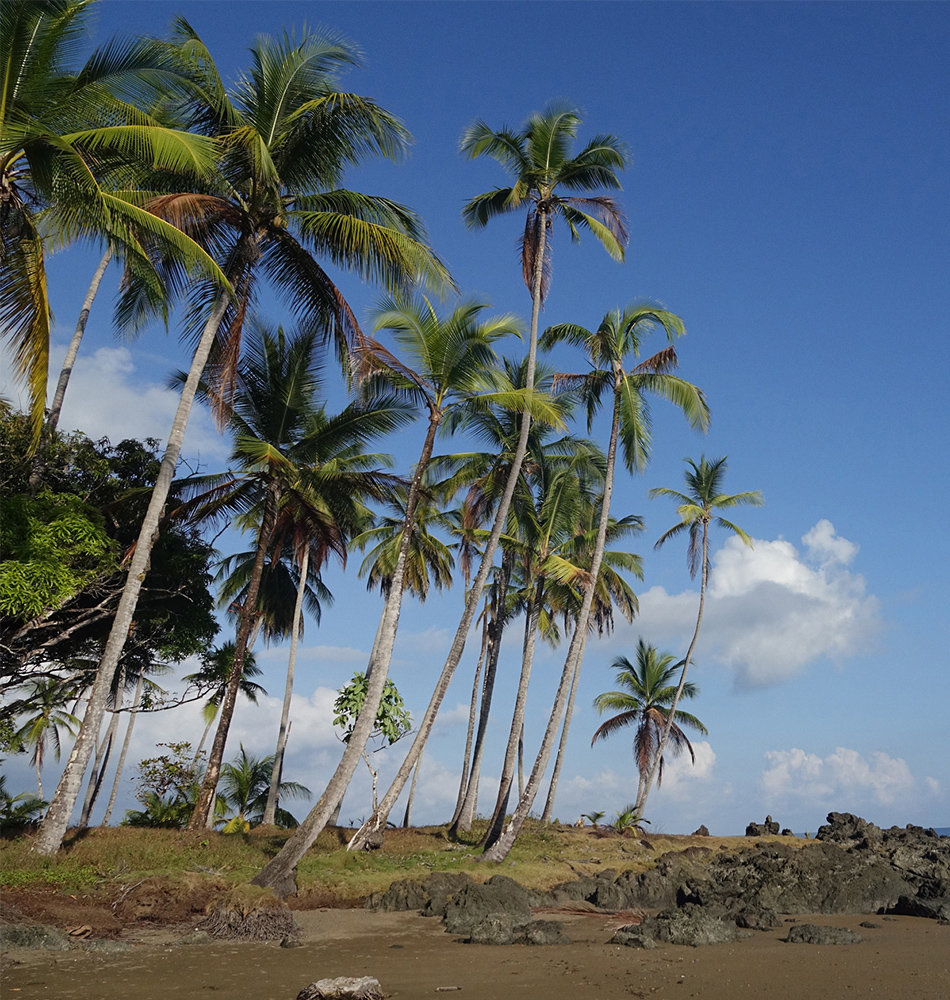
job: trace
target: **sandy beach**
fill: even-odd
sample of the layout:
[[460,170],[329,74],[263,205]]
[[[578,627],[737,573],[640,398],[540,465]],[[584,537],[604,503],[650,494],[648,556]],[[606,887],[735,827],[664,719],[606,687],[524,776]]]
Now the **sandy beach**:
[[[946,1000],[950,994],[950,927],[923,918],[850,915],[795,916],[795,921],[849,928],[861,934],[864,942],[846,947],[785,944],[787,925],[733,944],[695,948],[665,944],[648,951],[606,944],[618,920],[599,914],[556,914],[573,944],[547,947],[466,945],[444,931],[441,921],[407,913],[381,913],[358,909],[323,909],[294,913],[301,928],[301,947],[286,950],[275,944],[175,944],[184,928],[140,930],[127,950],[115,953],[16,951],[7,954],[2,975],[3,996],[20,1000],[55,997],[59,1000],[166,1000],[207,997],[217,1000],[293,1000],[301,989],[317,979],[344,975],[377,977],[386,995],[411,1000],[441,993],[485,1000],[510,995],[528,1000],[652,998],[726,1000],[813,1000],[842,997],[858,1000]],[[861,928],[861,921],[871,921],[877,927]]]

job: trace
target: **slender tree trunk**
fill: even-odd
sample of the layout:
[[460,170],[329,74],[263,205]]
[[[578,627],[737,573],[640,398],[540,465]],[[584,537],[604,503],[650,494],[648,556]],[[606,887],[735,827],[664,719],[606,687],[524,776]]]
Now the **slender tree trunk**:
[[409,828],[411,824],[411,812],[413,804],[419,772],[421,765],[421,757],[417,762],[414,770],[402,826],[405,828]]
[[126,582],[91,692],[79,733],[53,799],[41,826],[34,848],[41,855],[51,855],[60,849],[105,711],[110,687],[132,624],[139,595],[148,570],[151,550],[157,537],[162,513],[173,479],[194,397],[218,329],[227,307],[229,296],[223,291],[218,293],[212,313],[203,331],[178,405],[166,448],[147,511],[131,558]]
[[542,816],[542,822],[548,823],[552,820],[554,802],[561,769],[566,748],[573,712],[580,674],[579,670],[575,669],[572,680],[570,693],[553,772]]
[[[90,284],[80,312],[76,327],[65,356],[44,429],[46,446],[50,444],[57,428],[67,387],[84,334],[90,312],[106,270],[114,254],[110,246],[103,256]],[[29,482],[29,491],[34,494],[41,484],[46,468],[46,448],[39,448],[33,466]]]
[[407,560],[423,476],[430,460],[441,415],[432,413],[422,453],[409,488],[400,550],[367,671],[367,689],[363,704],[338,765],[319,800],[308,815],[292,834],[281,850],[251,882],[258,885],[269,887],[279,896],[284,897],[294,891],[296,865],[324,828],[332,814],[338,814],[340,804],[373,730],[389,669],[399,621]]
[[[474,737],[475,723],[478,707],[479,684],[485,659],[488,636],[488,617],[486,608],[485,618],[483,625],[481,646],[473,681],[465,747],[458,793],[456,805],[450,823],[450,827],[457,830],[464,804],[470,784],[470,776],[475,774],[474,766],[469,770],[472,763],[472,746]],[[477,777],[476,779],[476,795],[477,793]]]
[[494,684],[496,679],[501,633],[495,626],[497,619],[497,599],[492,619],[489,625],[486,664],[472,766],[465,797],[458,821],[452,833],[469,832],[476,812],[481,770],[493,697]]
[[111,793],[101,826],[108,826],[117,796],[120,780],[130,743],[133,727],[141,700],[145,680],[144,673],[140,672],[127,728],[117,766]]
[[[410,772],[423,751],[450,682],[463,654],[468,633],[475,616],[480,595],[488,576],[526,453],[531,421],[530,411],[526,409],[522,416],[519,438],[505,490],[496,512],[494,524],[448,656],[413,743],[392,784],[372,817],[364,823],[348,846],[349,850],[362,848],[370,834],[384,828],[389,814],[406,783]],[[532,310],[528,358],[526,368],[526,390],[533,393],[536,362],[538,325],[541,302],[541,290],[546,244],[547,211],[543,204],[537,207],[540,232],[532,291]]]
[[620,405],[618,368],[615,364],[615,388],[613,414],[603,497],[594,552],[588,581],[556,695],[551,717],[546,728],[539,752],[520,801],[503,833],[486,851],[485,858],[499,863],[506,857],[530,811],[544,775],[575,672],[580,670],[587,638],[590,613],[606,542],[614,475],[619,427]]
[[88,827],[91,813],[98,795],[111,754],[119,721],[118,710],[121,706],[126,671],[124,664],[120,669],[115,698],[110,721],[105,734],[97,749],[92,769],[87,786],[87,791],[80,817],[79,828],[84,829]]
[[674,721],[677,708],[686,680],[687,673],[700,631],[704,609],[704,603],[708,577],[708,518],[703,521],[702,567],[700,599],[696,625],[684,662],[678,686],[669,710],[666,722],[649,772],[642,780],[635,808],[638,816],[642,817],[646,802],[660,766]]
[[509,803],[511,788],[515,773],[522,736],[526,702],[532,668],[536,634],[543,592],[543,583],[539,582],[536,588],[535,597],[526,615],[521,672],[498,790],[495,806],[482,842],[486,845],[494,842],[500,834]]
[[42,778],[41,779],[42,760],[40,756],[36,756],[34,759],[38,792],[38,796],[42,801],[43,797]]
[[217,716],[217,711],[214,716],[206,723],[195,754],[194,763],[197,764],[204,745]]
[[306,590],[310,551],[308,543],[304,548],[300,563],[300,580],[296,597],[286,680],[277,744],[269,789],[262,820],[264,825],[275,825],[276,811],[287,729],[293,689],[295,666],[300,628],[303,610],[303,601]]
[[191,831],[210,826],[213,821],[213,805],[228,735],[243,675],[245,658],[253,626],[258,619],[258,599],[260,584],[278,510],[280,488],[276,480],[271,479],[267,487],[267,493],[258,536],[256,552],[245,601],[241,610],[235,644],[235,650],[208,762],[197,801],[187,828]]

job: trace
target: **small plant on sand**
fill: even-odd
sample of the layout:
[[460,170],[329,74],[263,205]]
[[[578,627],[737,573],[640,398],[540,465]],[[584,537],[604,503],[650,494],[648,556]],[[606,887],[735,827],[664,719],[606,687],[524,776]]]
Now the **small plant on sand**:
[[642,834],[646,833],[643,824],[649,825],[650,821],[642,818],[637,813],[633,804],[629,804],[625,809],[619,811],[612,825],[615,831],[621,835],[625,834],[629,831],[635,833]]

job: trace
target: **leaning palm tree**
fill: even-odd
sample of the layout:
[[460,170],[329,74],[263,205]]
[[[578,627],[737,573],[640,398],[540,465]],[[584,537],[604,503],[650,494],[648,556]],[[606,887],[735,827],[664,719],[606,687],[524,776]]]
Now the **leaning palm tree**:
[[[669,373],[678,364],[672,340],[685,332],[682,321],[675,315],[651,305],[638,304],[608,313],[595,332],[573,324],[558,325],[545,332],[546,346],[565,340],[585,347],[593,370],[583,375],[561,375],[561,385],[581,392],[587,404],[589,427],[605,394],[613,399],[605,483],[590,570],[552,710],[534,766],[519,803],[503,832],[489,845],[486,856],[498,863],[505,858],[529,813],[547,766],[557,731],[583,658],[610,519],[610,509],[619,444],[624,462],[629,472],[641,471],[649,459],[651,439],[648,395],[656,395],[675,404],[694,428],[706,430],[710,413],[701,389]],[[624,367],[627,357],[638,357],[644,336],[658,328],[663,330],[670,346],[628,371]]]
[[386,385],[427,412],[428,424],[422,450],[408,487],[397,558],[386,574],[388,591],[367,670],[367,692],[341,760],[320,800],[279,854],[257,877],[261,884],[284,886],[287,875],[322,829],[342,797],[372,732],[388,675],[397,630],[418,506],[423,498],[423,482],[439,431],[450,412],[478,397],[484,402],[520,400],[519,394],[501,378],[493,345],[497,340],[516,331],[517,325],[511,316],[483,319],[484,304],[464,301],[443,317],[427,299],[387,299],[375,319],[376,331],[388,330],[406,357],[405,361],[375,338],[365,338],[356,358],[367,389]]
[[[106,694],[129,634],[156,530],[173,478],[193,401],[214,346],[218,347],[209,381],[221,387],[222,419],[239,354],[241,329],[263,276],[287,296],[300,318],[333,332],[341,354],[360,331],[348,303],[316,257],[392,287],[422,281],[442,286],[449,278],[443,265],[422,242],[423,230],[413,212],[389,200],[348,191],[339,186],[346,168],[374,155],[398,158],[409,136],[402,125],[373,101],[333,89],[337,72],[358,61],[352,45],[306,31],[299,40],[286,35],[279,41],[262,36],[252,49],[252,69],[229,94],[207,49],[185,20],[178,19],[176,42],[198,83],[184,109],[194,131],[214,139],[222,153],[219,178],[206,192],[162,196],[149,202],[149,211],[204,241],[222,262],[230,288],[186,281],[178,259],[158,254],[157,266],[168,289],[188,287],[194,292],[191,313],[197,344],[129,570],[80,733],[37,840],[36,850],[47,855],[59,850],[105,709]],[[120,312],[132,324],[154,300],[132,286]],[[237,649],[234,671],[239,676],[243,650]],[[204,795],[201,812],[207,813],[210,803]]]
[[654,547],[659,548],[669,539],[687,531],[689,541],[687,556],[688,568],[692,578],[701,573],[700,599],[695,629],[683,663],[679,684],[671,705],[671,714],[660,740],[652,763],[636,804],[637,811],[642,815],[653,781],[659,772],[663,752],[672,732],[673,714],[685,688],[687,674],[700,632],[709,575],[709,551],[708,546],[709,526],[713,522],[740,538],[745,545],[752,547],[752,540],[741,528],[715,513],[720,510],[741,506],[760,506],[764,501],[761,491],[750,491],[729,495],[722,492],[722,484],[727,466],[727,456],[711,462],[703,456],[698,464],[691,459],[685,460],[691,468],[684,473],[688,491],[684,493],[667,488],[656,488],[649,491],[649,497],[666,496],[678,502],[677,510],[680,520],[661,536]]
[[[639,777],[637,803],[643,798],[643,789],[655,759],[659,760],[658,787],[662,779],[663,757],[660,747],[662,736],[668,725],[674,754],[686,749],[695,763],[695,756],[692,746],[682,727],[688,727],[706,736],[707,728],[696,717],[673,707],[678,692],[674,680],[683,663],[674,663],[673,654],[659,652],[640,637],[635,665],[625,657],[616,658],[611,667],[616,670],[619,689],[598,695],[593,705],[602,714],[608,711],[619,713],[606,720],[595,732],[591,744],[627,728],[634,727],[633,754]],[[680,696],[691,699],[698,694],[698,688],[692,682],[683,685]],[[634,813],[642,818],[642,809],[635,804]]]
[[29,388],[35,445],[42,426],[47,387],[50,316],[46,284],[45,255],[51,243],[70,243],[77,239],[105,239],[150,271],[144,244],[156,239],[187,265],[199,264],[221,279],[221,273],[204,251],[174,227],[145,210],[140,193],[128,186],[126,174],[133,166],[146,164],[159,171],[205,177],[214,163],[213,143],[205,136],[169,128],[138,108],[148,105],[157,80],[170,87],[182,78],[169,47],[148,38],[108,44],[92,54],[81,68],[74,65],[85,43],[92,0],[18,0],[0,5],[0,255],[0,325],[14,347],[14,366]]
[[284,526],[292,514],[297,532],[304,530],[321,543],[327,557],[334,552],[344,560],[347,539],[366,518],[362,498],[384,499],[389,487],[388,477],[377,470],[361,470],[382,456],[367,456],[362,450],[373,438],[396,429],[410,417],[405,408],[391,398],[349,407],[337,417],[328,418],[315,400],[320,384],[313,329],[288,337],[279,329],[274,333],[257,325],[245,362],[240,366],[229,423],[235,441],[230,461],[235,471],[192,479],[191,491],[199,494],[188,504],[192,515],[200,521],[235,517],[238,526],[256,531],[255,555],[239,612],[234,654],[215,735],[190,827],[196,829],[208,822],[236,698],[241,667],[255,621],[260,614],[259,595],[268,554],[282,551]]
[[[526,210],[526,221],[521,243],[521,272],[531,296],[532,305],[525,382],[528,399],[534,398],[537,339],[540,311],[549,291],[551,274],[549,241],[554,218],[562,217],[576,241],[582,228],[592,232],[614,259],[623,261],[627,234],[622,213],[613,198],[606,195],[582,196],[566,193],[621,187],[617,175],[629,162],[625,145],[612,135],[597,135],[572,157],[571,152],[581,121],[579,113],[567,105],[551,105],[540,113],[532,114],[520,128],[495,130],[477,120],[464,133],[459,147],[471,158],[487,155],[499,162],[511,176],[512,183],[474,197],[463,209],[463,218],[470,227],[481,227],[501,215]],[[392,785],[377,810],[350,844],[351,849],[362,845],[370,831],[381,829],[423,748],[448,685],[461,658],[483,588],[489,574],[528,445],[532,407],[524,407],[514,459],[476,577],[440,678],[415,740]]]

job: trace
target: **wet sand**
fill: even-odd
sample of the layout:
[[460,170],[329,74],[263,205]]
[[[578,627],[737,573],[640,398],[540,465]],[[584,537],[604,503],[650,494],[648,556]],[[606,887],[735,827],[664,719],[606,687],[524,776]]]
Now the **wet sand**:
[[[303,946],[285,950],[274,944],[173,945],[184,929],[138,933],[138,942],[122,953],[13,951],[6,954],[0,983],[5,1000],[131,1000],[212,1000],[293,1000],[301,989],[318,978],[375,975],[387,995],[407,1000],[438,995],[484,1000],[510,996],[525,1000],[626,1000],[630,998],[733,1000],[948,1000],[950,996],[950,928],[922,918],[849,915],[796,917],[797,921],[849,928],[861,934],[865,941],[852,946],[816,946],[783,943],[788,925],[733,944],[695,948],[665,945],[646,951],[606,944],[616,921],[600,915],[556,915],[574,944],[548,947],[464,945],[445,932],[440,921],[412,914],[330,909],[296,912]],[[861,920],[872,920],[878,928],[860,928]]]

